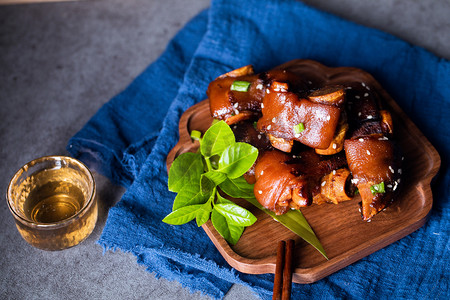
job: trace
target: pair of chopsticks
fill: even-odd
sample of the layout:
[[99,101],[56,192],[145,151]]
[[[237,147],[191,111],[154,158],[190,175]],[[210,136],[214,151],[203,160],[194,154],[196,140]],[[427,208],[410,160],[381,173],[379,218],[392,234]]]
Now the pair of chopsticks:
[[291,239],[287,241],[280,241],[278,244],[276,266],[275,274],[272,300],[289,300],[291,295],[292,277],[293,269],[292,264],[295,244],[294,240]]

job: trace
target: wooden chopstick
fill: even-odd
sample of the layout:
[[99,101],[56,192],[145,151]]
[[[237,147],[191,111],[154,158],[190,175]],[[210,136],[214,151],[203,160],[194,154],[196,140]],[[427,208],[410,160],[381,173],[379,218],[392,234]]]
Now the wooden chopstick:
[[272,300],[290,300],[292,281],[292,274],[293,270],[292,265],[293,256],[295,244],[294,240],[291,239],[286,242],[281,240],[278,244],[276,266],[273,291],[273,295]]
[[285,260],[283,274],[283,278],[282,295],[281,299],[284,300],[290,300],[292,281],[292,262],[295,243],[294,240],[291,239],[287,241],[287,245],[285,251]]
[[279,241],[277,251],[276,267],[275,274],[273,291],[273,295],[272,300],[281,300],[282,290],[283,275],[285,247],[285,241]]

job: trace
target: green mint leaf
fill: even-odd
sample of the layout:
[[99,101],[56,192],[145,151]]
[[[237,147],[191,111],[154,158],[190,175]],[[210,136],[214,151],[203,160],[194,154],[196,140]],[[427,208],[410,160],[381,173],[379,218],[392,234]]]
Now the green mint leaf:
[[224,173],[219,172],[214,170],[208,172],[203,174],[202,176],[206,177],[213,182],[216,186],[220,184],[227,179],[227,175]]
[[169,171],[168,187],[170,191],[175,192],[179,192],[183,187],[192,183],[193,182],[199,182],[204,169],[202,157],[200,153],[194,153],[188,152],[183,154],[182,154],[175,159],[172,164]]
[[187,184],[181,189],[177,195],[174,200],[173,206],[173,210],[176,210],[182,207],[187,206],[198,204],[203,204],[207,202],[210,197],[210,194],[202,193],[200,189],[200,182],[192,182],[191,184]]
[[219,155],[230,145],[235,143],[235,138],[233,133],[231,129],[224,121],[220,121],[210,127],[204,134],[200,148],[201,154],[206,157],[210,157],[214,155]]
[[[241,176],[252,166],[258,155],[257,149],[248,144],[235,142],[235,137],[230,127],[224,121],[214,122],[202,137],[194,130],[191,138],[200,139],[200,151],[196,153],[186,153],[181,155],[173,162],[169,172],[169,190],[178,193],[174,201],[172,212],[162,220],[166,223],[176,225],[185,224],[195,218],[198,226],[203,226],[210,218],[213,225],[224,238],[231,244],[236,244],[243,232],[245,226],[249,226],[257,220],[250,212],[221,196],[217,191],[217,186],[223,186],[224,191],[234,197],[250,197],[253,193],[253,186],[248,184]],[[214,202],[217,197],[217,203]]]
[[218,164],[220,157],[219,155],[215,155],[210,157],[209,158],[212,169],[210,170],[217,170],[218,166]]
[[162,221],[168,224],[175,225],[181,225],[186,223],[196,218],[198,210],[202,208],[203,204],[196,204],[198,205],[185,206],[178,209],[172,212],[163,219]]
[[205,204],[197,211],[196,220],[198,227],[202,226],[204,224],[209,220],[212,209],[210,202],[209,202]]
[[250,169],[256,160],[258,156],[258,149],[249,144],[243,143],[235,143],[225,149],[221,155],[219,162],[219,166],[217,171],[221,172],[226,173],[229,178],[233,179],[241,176]]
[[202,194],[205,194],[210,195],[213,190],[216,186],[216,184],[208,177],[204,175],[207,173],[205,173],[201,175],[200,185],[201,187],[200,189]]
[[219,204],[219,203],[224,204],[233,204],[234,202],[225,198],[221,196],[219,192],[217,190],[216,195],[217,199],[216,203]]
[[239,178],[231,179],[227,179],[222,183],[218,187],[225,193],[230,196],[234,198],[253,198],[254,194],[253,189],[254,185],[249,184],[243,177],[237,177]]
[[220,214],[217,210],[213,209],[212,213],[211,214],[211,220],[213,225],[220,235],[228,242],[233,245],[235,245],[241,236],[244,230],[244,226],[238,226],[231,224],[229,224],[224,216]]
[[252,213],[245,209],[233,203],[226,203],[222,204],[217,204],[213,207],[216,210],[226,218],[229,225],[230,224],[240,226],[249,226],[256,222],[256,217]]
[[205,209],[200,209],[197,213],[196,220],[198,228],[199,227],[200,227],[206,223],[209,220],[210,216],[210,211],[204,210]]

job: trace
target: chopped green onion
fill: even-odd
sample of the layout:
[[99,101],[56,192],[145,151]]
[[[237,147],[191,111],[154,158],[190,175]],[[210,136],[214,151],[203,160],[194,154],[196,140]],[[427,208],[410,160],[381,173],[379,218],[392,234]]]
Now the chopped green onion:
[[254,121],[253,124],[253,126],[256,130],[257,128],[257,121]]
[[201,132],[196,130],[192,130],[190,135],[193,140],[200,140],[201,136]]
[[359,189],[356,189],[354,193],[356,195],[360,194],[359,193]]
[[384,182],[380,182],[382,183],[372,185],[370,188],[371,191],[373,195],[377,194],[378,193],[385,193],[385,187]]
[[250,84],[250,82],[245,81],[241,81],[237,80],[233,82],[230,89],[233,91],[246,92],[248,91]]
[[298,124],[293,127],[295,134],[298,134],[305,130],[305,127],[303,123],[300,123]]

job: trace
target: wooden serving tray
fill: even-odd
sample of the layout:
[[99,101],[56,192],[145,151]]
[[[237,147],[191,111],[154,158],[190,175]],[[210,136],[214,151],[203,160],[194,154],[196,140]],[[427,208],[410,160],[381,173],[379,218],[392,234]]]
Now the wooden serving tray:
[[[327,260],[314,248],[268,215],[241,199],[237,199],[238,204],[246,207],[258,218],[257,222],[246,229],[238,243],[234,246],[227,243],[213,227],[211,221],[202,226],[206,233],[229,264],[239,271],[251,274],[275,273],[277,241],[291,239],[296,241],[293,282],[305,284],[315,282],[400,239],[420,228],[425,222],[432,206],[431,180],[437,173],[440,166],[440,158],[436,150],[388,94],[370,74],[359,69],[345,67],[329,68],[311,60],[294,60],[278,67],[278,68],[300,73],[307,77],[314,84],[320,85],[324,83],[335,84],[355,81],[363,83],[375,88],[385,100],[393,118],[395,137],[402,149],[404,155],[403,170],[403,186],[398,197],[392,205],[374,217],[370,223],[362,221],[359,210],[360,197],[337,205],[332,204],[314,205],[301,209],[306,218],[321,242],[330,260]],[[167,157],[168,170],[174,158],[185,152],[194,151],[198,148],[198,142],[192,142],[190,135],[191,130],[207,131],[213,119],[210,115],[208,100],[204,100],[188,109],[181,117],[179,125],[180,140]]]

